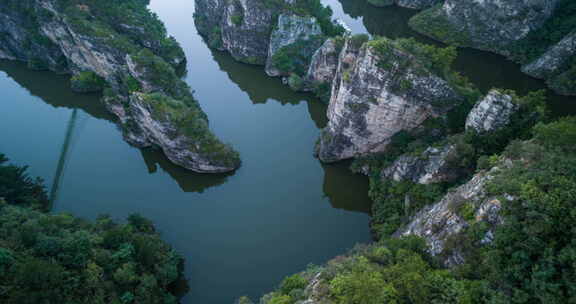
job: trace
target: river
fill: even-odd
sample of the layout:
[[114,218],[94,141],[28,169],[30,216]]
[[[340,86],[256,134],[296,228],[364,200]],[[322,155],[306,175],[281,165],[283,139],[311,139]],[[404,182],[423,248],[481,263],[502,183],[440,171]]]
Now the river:
[[[192,0],[152,0],[151,9],[157,13],[185,50],[188,60],[188,73],[186,78],[210,120],[211,127],[220,138],[232,144],[241,154],[243,165],[236,173],[223,175],[202,175],[189,172],[171,164],[158,151],[134,149],[124,142],[118,129],[95,95],[79,95],[70,91],[68,77],[27,70],[24,64],[0,61],[0,128],[2,135],[0,150],[16,163],[29,165],[31,174],[41,176],[55,195],[54,212],[65,212],[91,219],[101,214],[109,214],[120,220],[135,212],[154,220],[164,239],[186,258],[186,274],[191,288],[182,303],[230,303],[240,295],[258,296],[274,288],[284,276],[300,271],[310,263],[321,264],[359,243],[370,241],[368,183],[366,178],[350,173],[346,164],[322,165],[311,154],[320,129],[326,124],[325,106],[312,96],[292,92],[278,80],[267,77],[262,68],[238,63],[227,54],[210,50],[197,33],[192,18],[194,4]],[[407,29],[406,20],[415,12],[401,9],[373,9],[356,0],[324,0],[335,10],[335,15],[347,21],[354,31],[394,37],[413,37],[426,40]],[[456,63],[458,69],[485,89],[495,86],[517,89],[522,92],[542,87],[542,83],[520,73],[518,67],[498,56],[466,49]],[[553,97],[554,108],[570,113],[565,98]]]

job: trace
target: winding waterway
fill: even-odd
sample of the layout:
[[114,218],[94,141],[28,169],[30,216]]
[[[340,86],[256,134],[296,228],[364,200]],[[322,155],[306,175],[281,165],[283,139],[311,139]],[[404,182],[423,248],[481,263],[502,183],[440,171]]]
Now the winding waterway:
[[[43,177],[49,185],[56,184],[54,211],[90,218],[107,213],[118,219],[137,212],[153,220],[163,235],[186,259],[186,274],[191,288],[183,303],[230,303],[239,295],[257,296],[272,289],[285,276],[303,269],[310,263],[320,264],[345,251],[356,243],[369,241],[368,214],[370,204],[367,179],[348,172],[346,163],[324,166],[312,157],[312,150],[320,129],[326,124],[325,106],[309,95],[292,92],[278,80],[267,77],[262,68],[237,63],[227,54],[210,50],[197,33],[192,18],[194,0],[152,0],[151,9],[157,13],[185,50],[188,58],[187,80],[210,120],[212,128],[219,137],[232,144],[241,154],[243,165],[236,173],[224,175],[202,175],[192,173],[172,165],[158,151],[134,149],[124,142],[111,117],[99,102],[97,95],[80,95],[70,92],[68,77],[27,70],[24,64],[0,61],[0,128],[1,132],[0,151],[17,163],[30,165],[31,174]],[[359,0],[324,0],[333,7],[335,15],[347,21],[354,31],[394,37],[412,37],[427,40],[408,30],[406,20],[415,12],[398,8],[386,9],[369,8]],[[457,68],[486,90],[492,87],[514,88],[522,92],[542,87],[542,83],[520,73],[518,67],[498,56],[466,49],[458,59]],[[566,114],[574,111],[565,98],[553,96],[553,109]]]

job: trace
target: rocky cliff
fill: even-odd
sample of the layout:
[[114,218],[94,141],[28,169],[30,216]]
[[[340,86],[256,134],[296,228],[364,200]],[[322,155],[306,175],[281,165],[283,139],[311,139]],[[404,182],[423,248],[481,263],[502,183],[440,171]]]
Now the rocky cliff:
[[195,19],[199,32],[208,39],[209,44],[219,49],[228,51],[235,59],[246,63],[262,65],[266,63],[271,34],[276,22],[275,17],[276,5],[269,5],[265,2],[257,0],[235,0],[231,1],[217,0],[196,0],[195,15]]
[[395,181],[409,181],[421,184],[429,184],[445,182],[452,182],[455,178],[459,177],[459,173],[450,163],[450,158],[456,154],[456,149],[454,145],[449,144],[441,147],[429,147],[422,153],[418,155],[402,155],[389,166],[383,169],[381,173],[381,177],[387,179],[391,179]]
[[485,0],[481,1],[473,0],[446,0],[443,4],[428,10],[416,16],[411,20],[411,24],[415,29],[436,39],[443,41],[494,52],[502,54],[509,55],[508,47],[525,37],[531,32],[540,27],[551,17],[559,0]]
[[270,76],[288,76],[292,73],[304,74],[309,64],[311,56],[317,51],[324,41],[322,30],[316,19],[313,17],[282,14],[278,17],[278,23],[271,35],[266,63],[266,73]]
[[318,1],[287,1],[283,0],[273,1],[245,0],[226,1],[222,0],[196,0],[195,22],[200,33],[207,41],[210,46],[230,53],[236,60],[252,64],[265,65],[265,71],[270,76],[280,76],[285,77],[285,81],[295,90],[312,90],[310,86],[305,85],[305,78],[312,57],[328,37],[343,34],[345,29],[331,20],[331,10],[323,5]]
[[393,5],[397,5],[403,7],[414,9],[422,9],[430,7],[441,2],[443,0],[369,0],[368,2],[373,5],[379,7]]
[[556,44],[550,47],[547,51],[534,61],[522,67],[522,71],[536,78],[546,79],[549,86],[557,92],[566,95],[576,95],[576,87],[570,79],[573,80],[576,73],[576,29]]
[[493,89],[482,99],[478,101],[468,115],[465,123],[466,130],[472,130],[478,133],[492,132],[504,127],[509,124],[512,116],[519,108],[519,106],[513,102],[513,97],[498,90]]
[[[176,71],[185,61],[184,53],[174,39],[167,37],[164,27],[148,10],[143,2],[125,3],[109,6],[103,2],[84,4],[66,4],[51,0],[31,0],[21,1],[11,0],[0,3],[0,58],[26,61],[30,67],[78,75],[92,75],[88,77],[77,77],[75,82],[87,79],[102,79],[107,87],[104,102],[108,109],[116,115],[128,141],[140,147],[159,147],[177,164],[188,169],[200,172],[220,172],[233,170],[239,166],[238,154],[224,144],[215,145],[219,150],[200,149],[198,153],[191,153],[194,147],[202,144],[205,138],[215,139],[207,124],[207,119],[192,96],[189,87],[176,75]],[[181,134],[178,128],[168,129],[128,109],[136,106],[138,93],[156,93],[166,97],[158,100],[154,108],[179,107],[185,113],[195,113],[186,117],[181,117],[180,123],[199,126],[195,133]],[[177,145],[161,139],[166,136],[185,138],[188,145]],[[214,154],[226,154],[229,161],[214,161]],[[147,136],[133,130],[149,130]],[[117,22],[119,16],[123,16],[124,23]],[[171,102],[169,106],[159,102]],[[177,158],[175,154],[188,156]],[[134,18],[125,18],[127,14]],[[169,121],[173,117],[164,117]]]
[[[485,232],[483,242],[491,242],[494,233],[493,229],[500,223],[501,219],[498,214],[502,203],[501,198],[493,197],[486,194],[485,187],[499,168],[495,168],[487,172],[482,172],[474,175],[470,181],[448,193],[438,202],[424,208],[414,216],[410,222],[395,233],[395,237],[414,235],[421,237],[426,241],[429,251],[434,257],[444,253],[448,243],[470,226],[473,222],[485,222],[492,228]],[[457,250],[452,250],[449,255],[442,257],[445,266],[452,266],[464,262],[461,252]]]
[[347,40],[339,57],[339,63],[333,83],[328,115],[329,122],[327,127],[323,130],[317,146],[317,154],[322,161],[331,162],[359,156],[371,153],[383,152],[393,136],[400,131],[414,129],[428,119],[442,115],[463,100],[449,83],[426,67],[424,59],[406,50],[415,47],[411,41],[404,41],[407,45],[384,39],[377,40],[362,44],[352,38]]

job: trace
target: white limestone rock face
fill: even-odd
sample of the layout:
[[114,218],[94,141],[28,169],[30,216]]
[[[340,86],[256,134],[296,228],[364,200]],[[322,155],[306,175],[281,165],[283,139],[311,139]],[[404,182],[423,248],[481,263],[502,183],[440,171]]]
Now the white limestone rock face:
[[[34,30],[30,30],[29,18],[17,10],[12,10],[9,5],[17,0],[0,2],[0,25],[0,58],[27,61],[32,68],[47,69],[62,73],[75,74],[87,71],[93,72],[104,79],[111,88],[113,93],[102,100],[107,109],[115,115],[122,130],[126,141],[138,147],[147,147],[154,146],[162,149],[172,162],[190,170],[206,173],[232,171],[239,165],[239,159],[235,165],[227,166],[197,145],[203,140],[186,137],[168,118],[164,121],[156,120],[156,116],[150,114],[151,108],[144,107],[137,93],[128,93],[124,81],[126,76],[131,75],[139,84],[141,93],[161,93],[168,96],[168,92],[178,91],[175,95],[192,98],[188,87],[179,82],[178,78],[167,86],[162,86],[148,80],[150,72],[138,66],[126,50],[111,43],[106,39],[91,36],[78,30],[71,24],[65,14],[59,10],[55,0],[42,0],[30,1],[29,10],[50,12],[50,18],[40,18]],[[148,49],[151,58],[161,59],[152,54],[157,53],[160,41],[151,40],[146,34],[144,27],[129,26],[120,23],[116,33],[129,36],[136,45]],[[181,106],[192,112],[197,124],[207,124],[207,118],[197,104],[188,104]],[[183,51],[179,50],[178,54],[163,59],[174,68],[177,68],[186,61]],[[90,7],[85,7],[86,12],[90,15]],[[207,138],[213,134],[206,131]]]
[[[448,193],[438,202],[424,208],[413,217],[408,224],[395,232],[394,236],[399,237],[413,235],[423,238],[427,244],[429,251],[434,257],[443,253],[449,240],[458,235],[475,222],[486,222],[490,228],[483,239],[483,243],[490,243],[493,237],[495,227],[502,222],[499,212],[503,203],[498,198],[487,196],[485,189],[486,185],[493,177],[498,168],[494,168],[488,172],[482,172],[477,174],[467,183]],[[441,259],[445,265],[449,267],[463,263],[464,259],[457,247],[451,250],[450,254],[444,254]],[[472,218],[463,218],[462,209],[468,209],[473,211]]]
[[[462,45],[499,53],[505,55],[509,55],[506,49],[513,43],[525,37],[532,31],[541,27],[552,15],[559,0],[447,0],[439,7],[435,7],[419,16],[425,18],[416,29],[435,38],[442,40],[455,40]],[[441,37],[442,33],[431,32],[427,24],[439,24],[455,33]]]
[[[123,108],[127,115],[123,117],[129,117],[133,129],[124,133],[126,140],[135,146],[142,147],[156,146],[161,148],[164,153],[171,162],[193,171],[207,173],[217,173],[228,172],[233,170],[237,167],[232,164],[227,164],[211,159],[201,152],[202,148],[196,139],[185,135],[173,121],[168,117],[162,117],[163,113],[158,113],[150,103],[145,101],[145,94],[136,92],[131,94],[128,106]],[[201,123],[207,124],[207,120]]]
[[221,24],[222,44],[222,48],[228,51],[236,60],[247,63],[253,64],[264,65],[266,61],[271,34],[275,22],[274,17],[274,10],[266,7],[263,1],[257,0],[235,0],[228,1],[224,8],[223,20]]
[[306,17],[289,14],[280,14],[278,18],[278,24],[271,35],[266,63],[266,73],[270,76],[288,76],[289,73],[279,70],[274,64],[273,59],[276,54],[284,48],[291,47],[296,49],[300,58],[292,58],[295,60],[303,59],[303,62],[296,64],[301,64],[307,68],[309,59],[318,49],[324,41],[321,28],[315,17],[304,16]]
[[548,49],[544,54],[529,64],[522,67],[522,71],[534,77],[544,79],[548,78],[558,73],[573,56],[576,56],[576,30],[568,35],[562,40]]
[[383,169],[380,176],[384,179],[390,179],[396,181],[409,181],[421,184],[430,184],[444,182],[449,182],[459,177],[458,171],[452,167],[449,160],[457,153],[454,145],[450,144],[439,148],[433,147],[428,148],[420,155],[403,155],[396,159],[393,164]]
[[207,41],[210,47],[216,48],[221,51],[225,50],[222,44],[222,30],[221,25],[227,1],[221,0],[195,0],[194,22],[197,30]]
[[395,47],[390,40],[391,52],[384,60],[368,43],[361,46],[354,45],[353,40],[348,38],[339,57],[339,62],[335,78],[333,82],[330,102],[327,114],[329,121],[327,127],[323,130],[316,148],[316,154],[323,162],[332,162],[372,153],[383,152],[393,136],[400,131],[413,129],[421,125],[426,119],[443,115],[462,100],[458,93],[444,80],[420,66],[418,58]]
[[395,4],[399,6],[414,9],[424,9],[435,5],[442,2],[442,0],[395,0]]
[[323,45],[313,54],[308,70],[305,77],[305,90],[310,91],[318,88],[322,86],[329,90],[335,77],[338,66],[339,55],[343,46],[342,41],[332,38],[325,41]]
[[443,0],[377,0],[375,1],[368,1],[368,3],[378,7],[383,7],[387,6],[396,5],[402,7],[414,9],[422,9],[430,7],[441,2]]
[[472,130],[478,133],[483,133],[495,131],[509,124],[512,116],[519,108],[518,105],[513,102],[513,97],[509,95],[504,94],[497,90],[491,90],[485,97],[478,102],[476,104],[468,115],[466,122],[466,130]]

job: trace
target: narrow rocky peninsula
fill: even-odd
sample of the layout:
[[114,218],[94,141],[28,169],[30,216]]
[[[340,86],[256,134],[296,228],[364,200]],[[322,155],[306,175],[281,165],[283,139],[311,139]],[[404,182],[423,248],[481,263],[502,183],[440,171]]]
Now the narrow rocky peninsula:
[[229,146],[219,141],[209,129],[207,118],[192,95],[189,87],[178,76],[185,67],[186,58],[178,43],[167,35],[163,24],[147,9],[148,1],[132,0],[119,3],[112,1],[7,0],[0,3],[0,58],[27,62],[29,68],[41,70],[47,69],[60,73],[72,74],[72,88],[80,92],[104,91],[103,103],[115,115],[127,141],[138,147],[156,147],[162,150],[171,161],[183,167],[197,172],[212,173],[232,171],[240,165],[239,155]]

